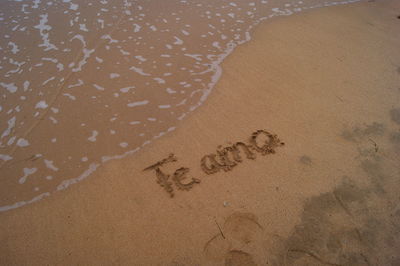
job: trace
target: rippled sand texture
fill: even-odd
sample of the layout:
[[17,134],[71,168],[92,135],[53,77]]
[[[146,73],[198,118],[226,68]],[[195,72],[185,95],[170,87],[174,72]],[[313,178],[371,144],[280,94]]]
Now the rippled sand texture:
[[177,121],[182,119],[204,101],[220,75],[219,63],[236,45],[249,40],[249,30],[263,19],[281,15],[287,15],[309,8],[348,2],[294,1],[108,1],[44,1],[36,0],[32,2],[20,1],[1,1],[0,6],[1,55],[0,146],[0,210],[3,211],[21,206],[49,195],[54,191],[61,190],[86,177],[103,162],[133,153],[151,141],[174,129]]

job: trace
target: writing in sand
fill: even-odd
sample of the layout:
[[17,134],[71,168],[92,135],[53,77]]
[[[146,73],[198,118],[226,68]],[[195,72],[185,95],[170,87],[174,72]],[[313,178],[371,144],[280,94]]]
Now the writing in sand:
[[[213,153],[203,156],[200,162],[201,169],[208,175],[214,174],[222,170],[225,171],[231,171],[236,166],[243,161],[243,155],[252,160],[256,159],[256,152],[264,156],[270,154],[274,154],[276,148],[284,145],[276,135],[272,134],[265,130],[257,130],[251,134],[248,143],[242,142],[236,142],[235,144],[226,147],[218,146],[216,153]],[[173,184],[180,190],[188,190],[192,189],[194,185],[199,184],[200,180],[196,178],[189,178],[188,175],[190,169],[186,167],[181,167],[175,171],[172,175],[166,173],[161,170],[162,166],[168,163],[176,162],[177,158],[172,153],[167,157],[144,169],[144,171],[155,171],[157,183],[169,193],[170,197],[174,197],[174,191]],[[171,176],[172,182],[169,180]]]

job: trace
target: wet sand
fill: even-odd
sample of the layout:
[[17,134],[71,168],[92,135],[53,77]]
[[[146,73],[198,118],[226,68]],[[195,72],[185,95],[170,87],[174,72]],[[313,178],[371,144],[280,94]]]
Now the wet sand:
[[20,207],[65,189],[90,175],[103,163],[133,154],[160,137],[174,130],[179,122],[200,106],[208,97],[221,75],[221,63],[237,46],[251,39],[252,29],[262,21],[324,6],[348,4],[359,0],[344,0],[336,1],[308,0],[283,2],[279,0],[231,1],[203,0],[199,2],[182,0],[162,1],[137,0],[134,4],[128,1],[74,2],[70,0],[54,2],[37,0],[30,5],[19,1],[9,1],[2,4],[1,9],[10,12],[0,13],[2,58],[0,70],[2,93],[0,99],[0,120],[5,122],[0,125],[0,173],[5,178],[0,178],[0,212]]
[[[223,64],[223,75],[207,101],[175,130],[133,156],[105,164],[89,178],[63,192],[34,204],[0,214],[1,248],[0,265],[41,265],[45,264],[80,265],[360,265],[399,265],[400,233],[399,185],[400,139],[400,24],[400,4],[396,1],[380,1],[325,8],[276,19],[260,25],[255,32],[252,41],[238,48]],[[239,141],[248,143],[252,134],[261,128],[276,135],[285,145],[274,148],[276,152],[264,155],[254,150],[255,160],[248,159],[241,153],[242,160],[229,170],[206,174],[199,164],[204,155],[215,154],[218,146],[228,147]],[[188,177],[200,180],[188,191],[180,190],[171,176],[174,197],[157,183],[156,171],[143,169],[167,157],[172,152],[178,160],[159,166],[162,173],[172,175],[177,168],[189,168]]]

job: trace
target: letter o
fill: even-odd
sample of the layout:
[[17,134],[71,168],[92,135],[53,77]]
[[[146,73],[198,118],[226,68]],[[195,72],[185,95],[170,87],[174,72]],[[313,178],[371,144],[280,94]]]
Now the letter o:
[[[272,134],[267,131],[263,130],[258,130],[252,134],[250,138],[250,143],[252,146],[252,148],[263,155],[274,153],[276,153],[274,149],[282,144],[278,138],[277,137],[277,136]],[[262,134],[263,134],[267,136],[267,140],[266,140],[264,145],[260,146],[257,143],[257,138]]]

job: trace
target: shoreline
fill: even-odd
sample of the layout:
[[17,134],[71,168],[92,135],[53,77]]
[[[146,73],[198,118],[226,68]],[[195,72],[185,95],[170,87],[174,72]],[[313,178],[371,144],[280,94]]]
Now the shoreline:
[[[34,191],[39,191],[41,185],[54,189],[47,191],[38,193],[24,190],[18,193],[36,193],[27,199],[16,201],[16,202],[0,206],[0,212],[6,211],[21,207],[36,202],[53,194],[66,189],[71,185],[76,184],[90,176],[101,166],[111,160],[121,159],[128,156],[132,156],[149,144],[168,133],[175,130],[177,125],[189,114],[193,112],[205,102],[217,83],[221,77],[223,71],[221,66],[225,59],[231,55],[237,47],[251,41],[251,34],[260,24],[265,23],[272,19],[289,16],[300,13],[320,8],[345,5],[355,3],[362,0],[350,0],[346,1],[312,5],[308,7],[296,8],[280,10],[279,8],[270,15],[262,17],[257,20],[246,29],[244,40],[232,41],[232,45],[230,46],[212,62],[212,67],[202,73],[212,72],[211,82],[207,83],[207,89],[203,89],[203,94],[197,103],[191,106],[188,111],[182,114],[171,126],[160,131],[149,139],[143,140],[141,145],[137,146],[133,149],[118,154],[104,155],[97,161],[93,161],[82,169],[76,176],[67,178],[56,184],[51,185],[43,183],[36,184]],[[16,185],[17,190],[24,183],[30,174],[25,174]],[[0,164],[0,168],[4,166],[13,156],[6,155],[2,155],[4,160]],[[4,187],[8,186],[11,190],[12,184],[9,179]],[[34,175],[37,171],[33,164],[31,169],[27,168],[27,170],[33,170]],[[32,161],[41,157],[41,154],[36,154]],[[46,176],[47,182],[55,177],[51,176]],[[11,155],[18,149],[16,145],[12,150]],[[50,111],[47,109],[46,113],[42,114],[40,120]],[[94,84],[96,88],[100,88],[104,90],[101,86]],[[98,135],[97,129],[91,133]],[[123,146],[128,146],[128,143],[122,142]],[[17,171],[6,172],[10,175]],[[59,169],[53,165],[50,169]],[[78,168],[82,168],[81,164],[77,164]],[[72,174],[72,171],[67,171],[67,174]],[[97,148],[98,152],[101,153],[101,149]],[[9,166],[4,168],[12,169],[13,168]],[[30,159],[24,158],[25,162]],[[140,121],[133,121],[136,123],[140,123]],[[81,158],[87,160],[86,156]],[[52,121],[56,121],[52,116]],[[38,179],[36,175],[33,179]],[[5,198],[13,197],[9,195]],[[56,101],[53,98],[52,102]],[[94,136],[94,141],[97,139]],[[108,141],[111,141],[111,136]],[[39,122],[34,123],[39,124]]]
[[[7,245],[1,248],[4,264],[80,263],[85,264],[113,263],[118,264],[217,265],[225,263],[244,265],[257,265],[267,262],[278,265],[284,260],[290,263],[318,264],[318,259],[332,263],[346,263],[349,256],[362,266],[362,254],[372,263],[384,263],[375,251],[385,247],[384,239],[396,234],[388,214],[397,212],[387,202],[396,202],[394,195],[400,190],[395,181],[399,172],[396,136],[400,91],[398,87],[400,76],[395,65],[400,59],[396,49],[400,42],[396,15],[400,7],[394,0],[329,7],[302,13],[258,25],[253,34],[253,40],[238,47],[222,64],[224,73],[207,101],[172,132],[133,156],[106,164],[89,179],[42,202],[0,214],[1,231],[6,233]],[[199,161],[203,155],[213,153],[219,145],[230,146],[229,142],[248,139],[249,133],[262,128],[278,136],[286,144],[272,154],[238,164],[234,170],[207,176],[201,169]],[[154,173],[143,172],[144,168],[174,153],[178,160],[162,168],[169,175],[180,167],[190,167],[190,178],[198,178],[202,182],[189,191],[178,191],[172,200],[157,182]],[[374,236],[367,223],[374,219],[381,229]],[[384,250],[387,261],[396,255],[390,247]],[[369,243],[367,247],[357,241],[357,231]],[[313,226],[320,230],[319,236],[308,230]],[[392,248],[399,247],[397,240],[392,239]],[[363,208],[370,210],[371,214],[362,213]],[[307,233],[318,242],[307,239]]]

